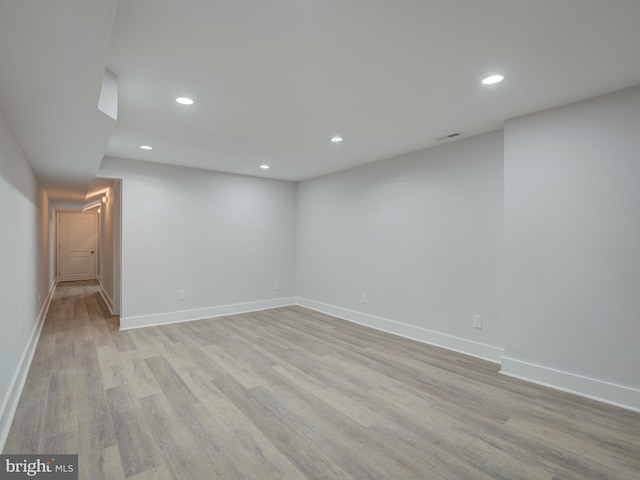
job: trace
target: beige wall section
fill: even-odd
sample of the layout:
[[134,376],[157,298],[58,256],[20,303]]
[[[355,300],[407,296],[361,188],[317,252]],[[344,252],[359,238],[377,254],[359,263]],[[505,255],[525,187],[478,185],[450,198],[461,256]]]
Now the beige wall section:
[[53,287],[55,282],[55,271],[54,267],[55,249],[55,213],[47,195],[43,188],[38,187],[38,199],[36,243],[38,259],[38,265],[37,290],[39,308],[43,308],[46,297]]

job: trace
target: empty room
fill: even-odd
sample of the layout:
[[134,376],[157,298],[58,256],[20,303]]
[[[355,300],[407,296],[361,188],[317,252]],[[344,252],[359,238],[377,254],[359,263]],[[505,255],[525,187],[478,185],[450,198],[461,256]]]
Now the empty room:
[[131,479],[447,479],[634,480],[640,477],[640,233],[640,2],[631,0],[47,0],[0,0],[0,218],[5,226],[0,241],[0,478]]

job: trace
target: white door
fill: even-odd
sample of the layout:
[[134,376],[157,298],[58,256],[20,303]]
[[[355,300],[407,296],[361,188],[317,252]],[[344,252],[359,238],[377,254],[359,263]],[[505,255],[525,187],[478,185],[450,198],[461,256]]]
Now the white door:
[[97,215],[93,213],[58,213],[58,259],[59,281],[71,281],[96,279],[97,237]]

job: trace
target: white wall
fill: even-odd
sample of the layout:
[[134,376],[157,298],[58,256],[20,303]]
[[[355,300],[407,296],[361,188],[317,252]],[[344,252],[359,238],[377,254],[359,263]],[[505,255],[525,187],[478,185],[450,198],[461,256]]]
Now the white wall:
[[[122,178],[122,267],[121,328],[193,319],[293,303],[295,291],[295,233],[296,187],[294,183],[105,157],[99,172],[100,177]],[[185,300],[177,300],[178,290],[185,290]],[[273,289],[274,281],[279,281],[280,290]]]
[[50,212],[48,199],[40,187],[4,117],[0,113],[0,220],[3,226],[0,240],[0,347],[0,451],[5,440],[30,362],[50,290],[52,279],[49,273],[50,244],[49,240]]
[[639,87],[508,121],[505,130],[505,286],[506,356],[502,365],[505,372],[640,409],[640,91]]
[[[301,304],[382,329],[498,361],[501,357],[504,338],[501,308],[502,296],[501,257],[503,203],[503,139],[501,130],[439,147],[302,182],[298,186],[297,289]],[[472,328],[473,313],[483,315],[484,329]],[[363,292],[367,295],[367,304],[360,303]]]
[[121,196],[121,186],[119,180],[114,180],[113,184],[107,188],[105,195],[109,199],[107,203],[102,203],[100,209],[100,281],[101,293],[111,313],[115,315],[120,315],[120,247],[121,243],[120,234]]

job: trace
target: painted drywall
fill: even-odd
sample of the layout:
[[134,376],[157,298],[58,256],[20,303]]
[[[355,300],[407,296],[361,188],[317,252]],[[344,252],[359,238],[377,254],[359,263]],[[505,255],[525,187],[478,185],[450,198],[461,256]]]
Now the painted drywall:
[[[297,292],[301,304],[379,328],[498,361],[501,356],[504,339],[502,316],[501,250],[503,211],[503,138],[501,130],[484,135],[299,183],[298,189],[297,272]],[[474,313],[483,316],[483,329],[473,329],[472,320]]]
[[37,287],[36,291],[37,303],[40,317],[44,312],[41,310],[49,305],[46,301],[48,296],[52,295],[55,284],[55,271],[53,265],[53,261],[56,252],[55,245],[55,212],[50,203],[48,197],[43,188],[38,186],[36,218],[37,223],[36,234],[34,240],[34,249],[37,249],[37,270],[36,277]]
[[120,191],[120,180],[114,180],[105,193],[108,199],[107,203],[102,203],[100,209],[100,282],[102,296],[112,314],[119,315],[120,311],[120,229],[120,212],[121,206]]
[[111,207],[111,215],[112,251],[111,263],[112,273],[112,279],[111,283],[112,289],[110,297],[113,301],[113,308],[112,313],[120,316],[121,294],[121,221],[122,210],[121,195],[121,181],[115,180],[111,188],[113,195],[113,201]]
[[[220,173],[106,157],[102,163],[99,176],[122,179],[122,231],[121,328],[126,328],[200,318],[291,303],[295,300],[295,239],[296,183]],[[177,299],[179,290],[184,291],[184,300]],[[279,289],[273,289],[277,280]]]
[[47,196],[39,186],[34,174],[2,114],[0,114],[0,219],[3,225],[3,232],[0,236],[0,326],[2,333],[0,341],[0,448],[4,444],[30,362],[52,286],[49,270],[50,248],[49,236],[50,220],[50,210]]
[[640,86],[612,94],[508,121],[505,128],[505,290],[506,351],[502,369],[506,372],[640,409],[640,187]]

